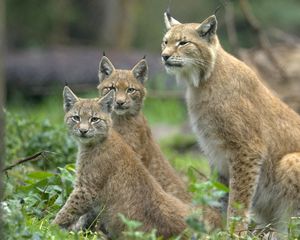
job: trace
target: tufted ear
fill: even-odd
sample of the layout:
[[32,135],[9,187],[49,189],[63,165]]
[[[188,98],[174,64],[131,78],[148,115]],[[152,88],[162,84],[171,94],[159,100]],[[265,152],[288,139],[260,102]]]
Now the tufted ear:
[[68,86],[65,86],[63,92],[64,107],[64,111],[67,112],[71,109],[78,100],[78,98],[71,90]]
[[98,102],[100,106],[102,111],[106,113],[110,113],[109,114],[113,111],[113,107],[115,99],[115,92],[116,91],[112,90],[110,91],[104,96],[100,99],[99,100]]
[[104,55],[100,61],[99,65],[98,74],[99,81],[100,83],[106,78],[110,75],[112,74],[112,73],[115,69],[113,65],[110,61],[106,56],[105,57]]
[[200,37],[204,38],[209,41],[210,41],[212,37],[216,34],[217,26],[217,20],[215,15],[212,15],[203,21],[197,29],[197,31]]
[[143,85],[148,78],[148,67],[147,63],[145,59],[142,59],[133,67],[132,72],[135,78],[139,80]]
[[170,11],[166,11],[164,14],[164,17],[165,25],[168,31],[172,26],[176,25],[181,24],[181,23],[172,17],[171,16],[169,12]]

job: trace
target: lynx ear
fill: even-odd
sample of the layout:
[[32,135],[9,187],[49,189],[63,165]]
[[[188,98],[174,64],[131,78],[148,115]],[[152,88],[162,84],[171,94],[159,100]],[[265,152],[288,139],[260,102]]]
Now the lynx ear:
[[67,112],[71,109],[78,100],[78,98],[71,90],[68,86],[65,86],[63,91],[64,107],[64,111]]
[[103,56],[101,60],[100,59],[98,74],[99,81],[100,83],[106,78],[110,75],[112,74],[112,73],[115,69],[113,65],[110,61],[106,56]]
[[207,39],[209,41],[211,40],[212,36],[214,36],[216,34],[217,26],[217,20],[215,15],[212,15],[203,21],[197,29],[197,33],[198,32],[200,37]]
[[148,78],[148,67],[147,63],[145,59],[143,59],[140,61],[133,67],[132,72],[135,78],[139,80],[143,85]]
[[100,106],[102,111],[106,113],[110,113],[109,114],[113,111],[113,107],[115,99],[115,92],[116,91],[112,90],[110,91],[98,101],[98,102]]
[[164,17],[165,25],[168,31],[172,26],[176,25],[181,24],[181,23],[172,17],[171,16],[169,12],[170,11],[166,11],[164,14]]

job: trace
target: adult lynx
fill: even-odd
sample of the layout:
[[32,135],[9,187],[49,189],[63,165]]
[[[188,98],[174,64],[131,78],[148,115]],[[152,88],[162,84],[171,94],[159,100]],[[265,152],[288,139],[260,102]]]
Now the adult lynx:
[[64,88],[64,96],[65,122],[70,132],[78,142],[79,150],[76,168],[76,179],[75,186],[67,201],[55,218],[54,223],[66,228],[70,228],[78,219],[82,215],[87,213],[93,208],[97,206],[105,206],[101,216],[101,221],[105,224],[105,228],[112,237],[121,237],[124,226],[117,213],[123,213],[127,218],[139,221],[143,223],[142,230],[149,231],[154,228],[157,229],[157,235],[167,238],[180,233],[186,228],[185,219],[190,211],[189,206],[183,203],[179,200],[171,195],[165,193],[161,187],[145,168],[136,153],[127,144],[122,138],[112,127],[112,121],[110,115],[112,111],[114,98],[114,91],[112,91],[100,100],[96,99],[78,99],[68,87]]
[[[186,96],[189,114],[194,131],[197,135],[200,147],[208,158],[212,168],[217,170],[219,174],[229,185],[230,189],[227,216],[228,220],[235,215],[242,216],[246,221],[237,226],[237,230],[241,230],[247,226],[250,210],[252,210],[258,222],[264,224],[272,223],[277,228],[285,227],[288,217],[299,214],[300,202],[300,117],[292,110],[269,91],[259,80],[255,73],[246,65],[228,53],[222,48],[216,35],[217,21],[214,15],[209,17],[201,23],[192,23],[182,24],[173,18],[169,14],[165,14],[165,23],[168,30],[163,38],[162,49],[162,59],[167,71],[176,75],[177,81],[184,81],[187,87]],[[234,203],[240,203],[244,206],[242,210],[237,210]]]

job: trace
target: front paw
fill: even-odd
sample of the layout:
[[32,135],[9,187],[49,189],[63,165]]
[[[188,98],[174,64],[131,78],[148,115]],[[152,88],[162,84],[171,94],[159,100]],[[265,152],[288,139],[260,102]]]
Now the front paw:
[[58,225],[62,228],[69,230],[70,230],[70,228],[72,224],[68,222],[64,221],[63,220],[56,217],[51,223],[53,225]]

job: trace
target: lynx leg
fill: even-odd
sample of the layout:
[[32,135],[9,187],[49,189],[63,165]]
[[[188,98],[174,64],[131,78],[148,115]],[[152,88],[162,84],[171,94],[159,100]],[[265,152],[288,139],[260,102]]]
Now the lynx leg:
[[283,222],[289,221],[289,217],[296,216],[300,216],[300,211],[299,213],[300,205],[300,151],[295,153],[291,153],[286,155],[280,160],[276,169],[275,176],[276,185],[278,185],[277,190],[277,196],[280,196],[278,206],[274,213],[274,217],[280,222],[276,228],[281,227]]
[[83,214],[87,212],[93,207],[95,199],[92,195],[92,194],[86,191],[85,189],[81,188],[75,188],[71,194],[70,195],[67,201],[61,210],[59,211],[54,220],[53,223],[56,224],[60,225],[61,227],[68,228]]
[[209,232],[217,229],[221,229],[223,227],[222,220],[222,215],[220,209],[207,206],[202,206],[203,216],[204,223]]
[[279,162],[278,167],[276,170],[276,179],[280,185],[281,183],[284,188],[283,191],[285,191],[287,195],[288,193],[289,198],[297,199],[299,204],[300,196],[300,152],[295,152],[297,153],[291,153],[284,156]]
[[72,226],[72,230],[75,231],[83,230],[87,230],[89,229],[94,230],[97,218],[97,212],[93,209],[91,210],[80,217],[78,221]]
[[[250,209],[252,201],[253,196],[255,192],[259,174],[260,170],[260,162],[259,158],[255,157],[248,157],[243,153],[242,158],[238,158],[232,161],[230,172],[230,184],[229,201],[227,213],[227,225],[229,226],[232,217],[237,216],[243,218],[236,224],[235,231],[238,232],[246,232],[247,230],[250,214]],[[241,209],[236,207],[237,204],[241,204]]]

